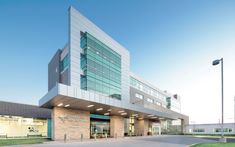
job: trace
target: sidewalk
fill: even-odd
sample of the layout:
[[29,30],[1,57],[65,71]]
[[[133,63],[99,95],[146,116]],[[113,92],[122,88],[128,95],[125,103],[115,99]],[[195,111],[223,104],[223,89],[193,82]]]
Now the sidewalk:
[[142,138],[140,139],[151,138],[155,138],[159,136],[159,137],[161,136],[165,136],[163,135],[160,135],[156,136],[128,136],[124,137],[112,138],[106,138],[90,139],[83,139],[82,141],[80,140],[72,140],[62,141],[64,140],[56,141],[52,141],[44,142],[44,144],[59,143],[76,143],[87,142],[85,143],[92,142],[105,142],[109,141],[110,142],[126,140],[131,139],[137,139]]

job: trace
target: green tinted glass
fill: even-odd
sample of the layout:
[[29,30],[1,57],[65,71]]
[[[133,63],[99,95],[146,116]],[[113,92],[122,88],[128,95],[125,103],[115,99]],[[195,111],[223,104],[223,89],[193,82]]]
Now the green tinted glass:
[[67,54],[61,62],[60,60],[60,72],[64,71],[68,66],[69,64],[69,57]]
[[91,90],[100,92],[108,95],[113,98],[117,99],[121,99],[121,56],[106,45],[88,33],[87,32],[82,34],[81,39],[80,45],[83,50],[84,50],[84,54],[82,55],[80,60],[81,62],[81,68],[84,72],[84,74],[81,78],[81,88],[87,90]]

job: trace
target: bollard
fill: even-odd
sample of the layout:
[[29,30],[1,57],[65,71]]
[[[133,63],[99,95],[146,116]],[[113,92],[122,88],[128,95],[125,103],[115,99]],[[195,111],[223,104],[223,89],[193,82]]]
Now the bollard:
[[64,134],[64,141],[66,144],[67,138],[67,134]]
[[95,140],[96,142],[96,132],[94,135]]
[[107,140],[107,133],[105,133],[105,137]]
[[81,143],[83,140],[83,132],[81,135]]
[[117,133],[115,133],[115,139],[117,139]]

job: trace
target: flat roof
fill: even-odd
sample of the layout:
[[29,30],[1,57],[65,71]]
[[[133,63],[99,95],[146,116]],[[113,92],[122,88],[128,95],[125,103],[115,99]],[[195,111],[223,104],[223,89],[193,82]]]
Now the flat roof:
[[20,116],[24,117],[33,118],[47,118],[47,119],[51,118],[51,109],[44,108],[40,108],[40,107],[35,105],[23,104],[11,102],[0,101],[0,115]]

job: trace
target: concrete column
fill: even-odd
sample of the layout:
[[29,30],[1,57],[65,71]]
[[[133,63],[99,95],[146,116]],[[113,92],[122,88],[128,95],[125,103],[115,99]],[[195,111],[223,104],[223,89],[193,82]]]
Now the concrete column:
[[52,140],[64,140],[66,133],[66,139],[69,140],[80,140],[81,138],[81,134],[83,134],[83,138],[90,138],[90,112],[72,109],[62,108],[58,107],[54,107],[52,111]]
[[148,134],[148,130],[149,132],[148,128],[149,130],[150,121],[146,119],[138,120],[136,118],[134,126],[135,128],[135,134],[138,136],[147,136]]
[[120,116],[111,116],[110,123],[110,135],[113,137],[124,137],[124,118]]
[[181,131],[182,133],[186,133],[186,127],[189,123],[189,117],[183,117],[185,118],[181,119]]

